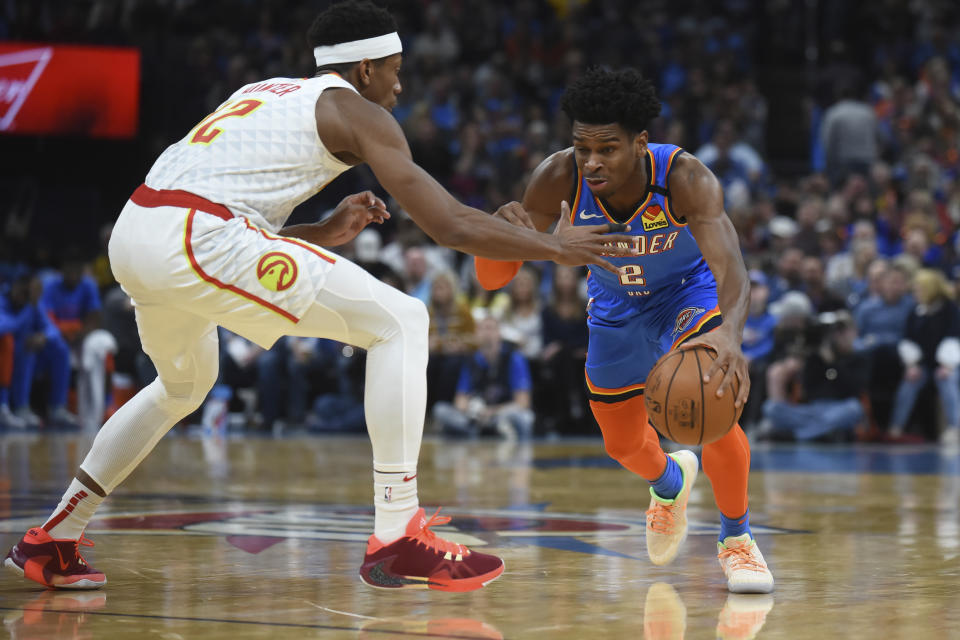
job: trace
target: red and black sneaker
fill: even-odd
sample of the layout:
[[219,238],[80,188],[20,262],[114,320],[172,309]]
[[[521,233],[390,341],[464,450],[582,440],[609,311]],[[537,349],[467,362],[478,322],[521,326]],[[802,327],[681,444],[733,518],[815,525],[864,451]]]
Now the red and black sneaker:
[[43,529],[38,527],[30,529],[8,554],[4,562],[5,567],[21,576],[51,588],[68,589],[97,589],[106,583],[105,575],[89,566],[80,554],[79,546],[93,547],[93,542],[81,536],[80,540],[63,539],[55,540]]
[[448,523],[451,518],[439,516],[439,508],[428,521],[425,516],[425,511],[421,507],[409,522],[404,536],[385,546],[374,535],[369,538],[364,562],[360,570],[361,579],[370,586],[389,589],[426,588],[447,591],[463,592],[479,589],[502,574],[505,565],[501,559],[493,555],[472,552],[466,547],[438,537],[429,527]]

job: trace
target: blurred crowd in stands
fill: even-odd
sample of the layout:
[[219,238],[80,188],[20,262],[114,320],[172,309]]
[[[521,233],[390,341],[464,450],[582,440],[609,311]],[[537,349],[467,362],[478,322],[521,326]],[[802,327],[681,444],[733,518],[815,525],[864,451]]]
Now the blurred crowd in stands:
[[[751,280],[751,308],[743,345],[751,364],[753,391],[741,422],[753,437],[780,440],[956,441],[960,430],[960,313],[955,303],[960,259],[960,6],[936,0],[897,2],[766,3],[763,12],[744,0],[692,3],[685,9],[658,2],[549,0],[418,2],[394,5],[404,43],[403,94],[394,114],[405,129],[415,159],[462,201],[490,212],[509,200],[520,200],[529,174],[547,155],[569,145],[569,125],[556,106],[565,85],[591,64],[639,66],[657,84],[664,112],[650,127],[650,140],[681,145],[711,168],[724,185],[727,210],[738,232]],[[394,219],[337,250],[379,277],[426,302],[430,312],[429,412],[436,429],[449,435],[519,437],[595,433],[582,379],[586,346],[584,270],[537,263],[526,265],[505,291],[487,292],[477,286],[470,258],[436,246],[390,201]],[[125,44],[143,49],[142,178],[153,158],[240,85],[267,77],[310,74],[311,58],[302,33],[322,3],[185,0],[103,0],[68,3],[12,0],[0,25],[2,38]],[[9,428],[35,428],[41,424],[97,424],[154,374],[139,346],[130,302],[112,279],[106,257],[107,223],[98,246],[59,249],[42,259],[11,248],[31,237],[4,239],[12,258],[0,257],[0,420]],[[362,431],[363,352],[328,341],[287,337],[269,351],[222,331],[220,381],[196,421],[214,428],[229,419],[252,429],[302,424],[315,431]],[[296,211],[294,221],[314,219],[346,193],[377,186],[368,171],[355,170]],[[786,120],[771,65],[781,61],[800,82],[788,97],[798,117]],[[802,139],[800,157],[784,157],[779,139]],[[806,52],[794,66],[776,45]],[[38,210],[35,222],[70,214]]]

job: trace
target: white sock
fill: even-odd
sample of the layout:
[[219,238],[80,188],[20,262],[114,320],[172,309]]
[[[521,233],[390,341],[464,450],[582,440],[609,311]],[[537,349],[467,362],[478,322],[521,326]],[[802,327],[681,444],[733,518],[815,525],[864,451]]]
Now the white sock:
[[410,520],[419,508],[417,492],[416,467],[412,466],[406,470],[385,470],[381,465],[374,469],[374,495],[375,517],[374,534],[383,544],[388,544],[403,536]]
[[42,527],[55,539],[67,539],[76,540],[80,538],[89,521],[104,498],[99,495],[74,478],[54,512]]

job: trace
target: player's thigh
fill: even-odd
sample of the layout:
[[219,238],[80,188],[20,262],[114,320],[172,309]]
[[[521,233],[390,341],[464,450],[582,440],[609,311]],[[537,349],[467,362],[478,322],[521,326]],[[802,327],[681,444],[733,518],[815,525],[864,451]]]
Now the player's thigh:
[[658,357],[658,336],[652,330],[649,323],[641,314],[620,320],[615,326],[591,321],[585,372],[588,390],[593,400],[608,401],[614,398],[623,400],[642,391],[647,375]]
[[151,359],[160,377],[166,383],[193,382],[202,377],[207,382],[211,376],[215,379],[219,360],[217,325],[206,318],[180,309],[164,305],[138,304],[135,308],[137,324],[143,350]]
[[382,282],[349,260],[340,257],[327,274],[325,285],[316,295],[314,302],[301,319],[290,331],[290,335],[327,338],[368,349],[373,343],[403,332],[405,340],[416,347],[427,348],[427,335],[429,316],[425,306],[421,301]]
[[673,297],[660,315],[659,356],[679,346],[690,339],[708,332],[722,324],[722,316],[718,306],[716,287],[712,282],[686,288],[678,295]]

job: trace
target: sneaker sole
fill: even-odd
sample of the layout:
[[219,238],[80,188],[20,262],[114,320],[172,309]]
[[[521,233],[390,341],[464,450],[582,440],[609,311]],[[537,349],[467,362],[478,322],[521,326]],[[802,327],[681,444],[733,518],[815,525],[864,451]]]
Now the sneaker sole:
[[749,582],[733,585],[728,582],[728,589],[731,593],[740,594],[768,594],[774,592],[774,583],[758,582]]
[[102,582],[98,582],[87,579],[82,579],[72,583],[56,585],[49,584],[26,577],[23,569],[16,564],[11,558],[6,558],[4,562],[4,567],[8,570],[20,577],[52,589],[69,590],[90,590],[97,589],[106,584],[106,577]]
[[361,573],[360,577],[362,583],[372,588],[390,591],[413,589],[429,589],[450,592],[467,592],[477,590],[492,582],[501,576],[506,568],[504,563],[498,569],[479,576],[464,579],[445,581],[432,580],[389,587],[368,582]]

